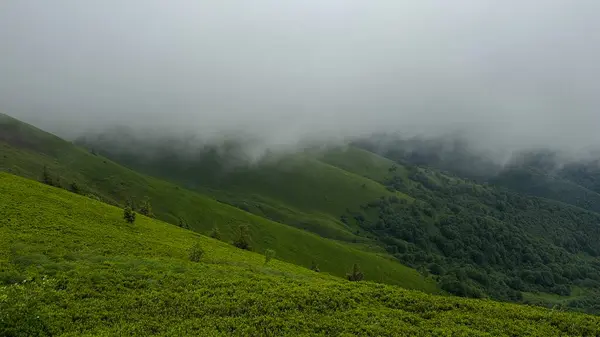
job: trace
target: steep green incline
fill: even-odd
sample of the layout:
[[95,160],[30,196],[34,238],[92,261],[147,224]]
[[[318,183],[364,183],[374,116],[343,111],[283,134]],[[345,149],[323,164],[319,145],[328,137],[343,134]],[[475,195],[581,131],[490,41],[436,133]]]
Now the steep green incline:
[[313,261],[325,272],[343,277],[355,262],[364,267],[366,279],[434,292],[436,288],[433,281],[425,279],[413,269],[405,267],[385,254],[366,252],[360,248],[326,239],[310,233],[259,217],[172,184],[134,172],[107,159],[90,153],[54,136],[5,116],[0,116],[0,169],[19,175],[39,180],[46,165],[54,184],[67,188],[75,181],[80,188],[80,193],[90,195],[113,204],[124,204],[129,198],[138,204],[145,196],[150,197],[154,212],[158,218],[176,224],[182,219],[193,231],[205,233],[218,226],[225,240],[232,240],[239,225],[249,225],[253,241],[253,248],[261,253],[266,249],[274,249],[282,260],[309,267]]
[[243,161],[244,149],[242,144],[228,144],[221,147],[208,146],[197,148],[184,142],[168,141],[157,144],[151,141],[131,140],[135,148],[122,144],[130,139],[127,134],[116,133],[109,136],[87,137],[79,141],[88,148],[95,148],[114,160],[138,171],[168,180],[213,196],[219,200],[264,217],[310,231],[325,237],[348,242],[371,243],[356,231],[360,229],[350,222],[342,222],[341,217],[374,200],[395,196],[401,198],[408,198],[400,193],[387,190],[381,183],[390,168],[390,161],[365,151],[354,148],[326,151],[307,150],[302,153],[282,155],[267,155],[256,162]]
[[[254,167],[240,167],[217,179],[198,182],[197,188],[210,188],[221,200],[231,195],[235,196],[225,200],[232,200],[235,205],[243,207],[243,200],[252,200],[264,206],[280,210],[291,209],[307,217],[311,217],[321,225],[351,232],[353,228],[343,224],[338,220],[348,209],[357,210],[362,205],[377,198],[395,195],[388,191],[380,184],[361,176],[319,161],[311,156],[302,154],[267,161]],[[292,217],[281,219],[285,222],[293,221]],[[176,177],[170,178],[164,174],[160,176],[178,181]],[[194,178],[189,176],[184,178],[190,180]],[[344,239],[344,237],[333,237],[337,239]],[[346,240],[353,236],[345,236]],[[172,172],[170,169],[163,172]]]
[[[273,336],[419,336],[442,335],[471,336],[590,336],[600,333],[600,317],[488,301],[436,296],[368,282],[350,282],[275,260],[265,263],[264,257],[162,222],[140,216],[133,225],[124,222],[122,210],[73,193],[7,174],[0,174],[0,335],[7,336],[208,336],[223,335],[246,336],[266,335]],[[198,263],[189,259],[190,248],[198,244],[204,251]]]
[[351,172],[381,183],[385,182],[394,175],[401,174],[406,174],[406,169],[402,166],[397,164],[391,160],[377,155],[371,152],[352,146],[332,149],[322,153],[318,159],[321,161],[337,167],[349,172]]

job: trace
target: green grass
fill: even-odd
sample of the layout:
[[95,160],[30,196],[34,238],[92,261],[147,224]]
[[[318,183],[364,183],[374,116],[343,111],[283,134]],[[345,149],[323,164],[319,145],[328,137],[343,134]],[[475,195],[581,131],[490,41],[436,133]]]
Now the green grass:
[[[187,158],[183,161],[170,153],[153,161],[147,162],[147,158],[133,154],[116,158],[119,162],[145,173],[183,185],[223,202],[268,219],[314,233],[322,237],[348,243],[360,243],[365,247],[375,247],[375,242],[355,232],[360,229],[352,222],[344,224],[340,217],[349,211],[356,212],[364,205],[381,197],[397,196],[407,198],[403,194],[389,191],[379,182],[372,180],[365,172],[365,164],[375,160],[375,164],[366,168],[372,174],[378,175],[388,169],[389,161],[365,151],[353,148],[348,151],[331,151],[331,156],[339,152],[339,163],[329,163],[317,153],[269,157],[255,166],[236,165],[232,168],[211,157],[198,160]],[[188,215],[176,207],[165,208],[170,202],[172,193],[161,190],[147,191],[148,182],[138,174],[100,156],[95,156],[56,137],[6,116],[0,116],[0,129],[7,136],[0,140],[0,155],[4,155],[4,159],[0,164],[0,169],[38,180],[45,164],[53,174],[60,175],[64,186],[76,181],[87,187],[90,192],[113,204],[118,204],[131,197],[138,202],[145,196],[151,197],[161,219],[174,223],[178,222],[178,217],[184,217],[188,221],[195,221],[196,215]],[[338,164],[345,162],[364,169],[359,173]],[[376,247],[368,251],[379,251]]]
[[[390,161],[365,151],[353,148],[344,151],[336,150],[321,152],[308,151],[301,153],[282,155],[270,155],[253,164],[243,163],[230,164],[235,160],[226,155],[220,156],[212,152],[180,157],[173,155],[171,151],[157,150],[158,154],[152,159],[136,153],[112,153],[109,145],[108,154],[117,161],[145,173],[171,181],[212,196],[222,201],[261,216],[267,217],[332,239],[349,242],[366,239],[356,235],[358,227],[342,223],[340,219],[342,215],[360,210],[361,206],[380,198],[396,195],[401,198],[409,198],[401,193],[388,191],[381,183],[390,166]],[[95,143],[87,144],[93,147]]]
[[537,305],[550,306],[560,305],[565,306],[572,300],[580,299],[585,297],[587,293],[586,289],[579,287],[572,287],[570,296],[563,296],[555,294],[550,293],[536,292],[537,293],[529,292],[523,292],[523,298],[525,302]]
[[297,228],[311,232],[323,237],[345,242],[360,241],[365,241],[365,239],[351,231],[356,229],[341,223],[339,219],[330,215],[321,213],[309,213],[303,212],[281,203],[258,195],[247,196],[229,192],[213,191],[210,194],[214,196],[218,200],[256,215],[278,222],[287,224]]
[[0,170],[8,171],[21,176],[39,180],[45,164],[53,176],[59,175],[64,188],[74,181],[84,188],[85,194],[92,194],[112,204],[122,204],[130,198],[139,203],[146,195],[151,199],[154,212],[159,219],[175,224],[182,217],[195,232],[207,233],[214,227],[219,227],[225,240],[231,241],[238,225],[250,225],[254,249],[261,252],[267,249],[274,249],[282,260],[309,267],[313,261],[318,263],[322,271],[343,277],[354,263],[361,263],[367,279],[432,292],[438,291],[434,282],[421,276],[418,272],[401,264],[378,251],[366,251],[368,246],[347,244],[332,240],[245,212],[239,209],[216,201],[203,195],[157,179],[143,175],[119,165],[103,157],[94,155],[54,136],[5,116],[0,115],[0,130],[3,136],[0,140]]
[[[351,282],[276,260],[265,265],[263,255],[237,249],[229,245],[159,221],[140,216],[133,225],[122,220],[122,210],[88,198],[8,174],[0,174],[0,320],[0,336],[143,336],[148,335],[171,336],[261,335],[270,336],[431,336],[592,336],[600,332],[600,318],[577,313],[569,313],[483,300],[471,300],[433,295],[370,282]],[[206,252],[199,263],[188,261],[188,249],[198,243]]]
[[[157,168],[161,164],[134,166],[141,170],[150,169],[158,176],[180,183],[188,185],[221,198],[226,194],[232,194],[247,200],[259,199],[274,210],[279,210],[278,216],[286,223],[294,223],[294,217],[288,215],[288,210],[293,210],[297,213],[304,213],[306,218],[312,218],[312,223],[326,227],[337,226],[339,230],[352,232],[340,222],[340,216],[351,210],[359,210],[362,205],[377,199],[394,195],[381,184],[362,176],[318,160],[309,154],[296,154],[275,158],[269,158],[254,166],[245,166],[232,169],[224,175],[220,175],[221,167],[214,172],[203,176],[195,172],[206,170],[202,161],[196,164],[199,168],[190,172],[178,172],[176,168],[169,166],[163,169]],[[181,167],[187,166],[182,163],[174,165]],[[344,239],[342,235],[334,238]]]
[[227,183],[223,188],[240,193],[259,194],[292,206],[302,211],[329,214],[336,216],[346,213],[346,209],[356,209],[370,201],[386,196],[393,195],[385,187],[373,181],[306,156],[299,155],[282,159],[273,164],[266,164],[250,171],[245,171],[238,174],[232,174]]
[[394,175],[402,174],[406,177],[406,170],[403,166],[383,157],[359,148],[348,146],[348,147],[329,150],[322,153],[318,158],[321,161],[345,170],[378,182],[383,183],[392,176],[390,170],[394,170]]

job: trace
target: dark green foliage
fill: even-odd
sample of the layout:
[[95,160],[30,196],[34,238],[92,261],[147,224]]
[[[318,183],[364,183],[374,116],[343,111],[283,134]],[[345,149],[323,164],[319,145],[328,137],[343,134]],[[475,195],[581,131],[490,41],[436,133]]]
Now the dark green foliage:
[[41,181],[45,184],[52,186],[54,186],[54,182],[48,170],[47,166],[44,165],[42,174],[42,178]]
[[314,261],[312,261],[310,269],[313,271],[317,272],[321,272],[320,271],[318,264]]
[[152,211],[152,207],[150,201],[148,197],[146,197],[142,203],[140,209],[139,208],[139,213],[145,216],[150,217],[154,217],[154,215]]
[[204,254],[204,250],[202,248],[199,243],[195,243],[189,250],[188,255],[190,261],[195,262],[199,262]]
[[[388,199],[381,199],[368,204],[365,211],[377,213],[377,218],[371,219],[361,214],[352,214],[359,225],[378,237],[387,250],[402,262],[415,268],[426,268],[437,278],[442,289],[459,296],[480,297],[485,295],[504,300],[520,300],[522,292],[542,292],[568,296],[572,286],[586,279],[600,280],[600,264],[595,261],[600,253],[600,215],[573,207],[538,198],[524,196],[488,185],[479,185],[428,169],[408,167],[408,177],[394,176],[388,181],[388,186],[415,197],[416,201],[408,203],[395,203]],[[589,291],[600,291],[600,287],[592,286]]]
[[358,264],[355,264],[354,263],[352,272],[349,274],[347,274],[347,279],[350,281],[359,281],[363,280],[364,276],[359,267]]
[[209,235],[210,237],[219,240],[221,240],[222,237],[221,236],[220,229],[219,231],[218,227],[213,227]]
[[180,217],[178,219],[178,226],[185,229],[190,229],[190,228],[187,222],[184,218]]
[[246,250],[251,250],[251,239],[248,226],[244,225],[240,225],[238,228],[238,233],[236,238],[232,244],[238,248]]
[[268,250],[265,250],[265,264],[267,264],[274,258],[276,254],[274,250],[270,249],[266,249]]
[[444,269],[439,264],[435,263],[431,264],[430,264],[428,268],[429,272],[436,275],[443,275],[444,273]]
[[0,272],[0,286],[3,285],[7,285],[20,283],[27,279],[26,278],[26,277],[15,271],[8,271],[4,272]]
[[124,209],[123,216],[126,222],[133,224],[134,223],[136,218],[136,214],[133,210],[131,206],[127,205]]
[[77,194],[81,194],[81,189],[78,184],[78,183],[74,181],[70,184],[69,189],[70,191]]
[[483,293],[476,286],[471,284],[465,280],[461,280],[455,277],[451,277],[442,277],[440,281],[440,287],[448,292],[459,296],[477,298],[483,297]]

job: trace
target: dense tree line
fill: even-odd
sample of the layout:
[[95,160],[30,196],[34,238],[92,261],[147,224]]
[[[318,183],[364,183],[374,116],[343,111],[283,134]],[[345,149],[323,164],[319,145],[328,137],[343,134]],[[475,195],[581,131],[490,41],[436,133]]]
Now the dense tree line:
[[480,185],[423,168],[411,167],[407,177],[396,174],[394,170],[390,170],[394,175],[387,183],[389,189],[403,192],[415,198],[411,200],[394,197],[377,200],[364,206],[362,212],[351,214],[359,225],[378,238],[390,253],[403,262],[437,278],[442,288],[456,295],[472,297],[490,296],[497,299],[518,301],[522,299],[522,293],[539,291],[569,296],[571,287],[576,285],[594,290],[600,286],[600,261],[596,258],[600,253],[600,215],[567,205],[535,197],[528,197],[487,185]]

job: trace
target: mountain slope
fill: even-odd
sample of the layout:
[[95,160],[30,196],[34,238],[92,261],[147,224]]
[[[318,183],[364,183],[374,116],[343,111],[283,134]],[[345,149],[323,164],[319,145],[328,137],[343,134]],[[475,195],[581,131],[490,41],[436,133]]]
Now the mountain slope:
[[255,250],[275,249],[280,259],[309,267],[313,261],[325,272],[343,277],[355,262],[363,266],[367,279],[435,292],[436,288],[433,280],[426,280],[414,270],[403,266],[384,254],[371,253],[300,230],[250,214],[236,208],[218,202],[210,198],[163,181],[136,173],[100,156],[95,155],[42,131],[11,118],[0,115],[0,169],[29,178],[40,179],[45,165],[55,183],[67,188],[73,181],[79,185],[83,194],[88,194],[113,204],[124,204],[128,199],[138,203],[146,196],[151,199],[154,212],[158,218],[176,224],[182,219],[192,229],[201,233],[206,233],[217,226],[223,234],[224,240],[232,240],[239,225],[249,225]]
[[475,149],[466,142],[456,138],[424,139],[404,139],[393,136],[379,136],[357,142],[356,146],[372,151],[401,164],[413,165],[430,167],[481,183],[489,183],[521,193],[559,201],[600,213],[600,190],[594,182],[599,175],[598,164],[588,159],[566,163],[557,152],[544,149],[535,151],[514,152],[506,163],[500,164],[501,160],[494,160],[489,156]]
[[600,212],[600,194],[562,177],[556,174],[552,174],[532,167],[508,167],[503,170],[497,175],[489,179],[490,183],[505,187],[522,193],[559,201],[596,212]]
[[[166,336],[263,335],[291,336],[306,335],[418,336],[441,335],[488,336],[515,335],[548,336],[591,336],[600,331],[600,321],[598,317],[488,301],[436,296],[368,282],[349,282],[275,260],[265,264],[264,257],[162,222],[140,216],[133,225],[124,222],[122,210],[85,197],[8,174],[0,174],[0,335],[17,336],[123,336],[156,335]],[[187,251],[196,243],[206,251],[199,262],[190,262]]]
[[[365,237],[355,232],[360,229],[350,222],[342,222],[340,218],[352,211],[358,211],[361,206],[378,199],[394,196],[401,198],[408,198],[403,194],[387,190],[380,182],[364,174],[369,170],[375,175],[380,175],[381,166],[363,167],[365,163],[372,160],[373,154],[355,149],[347,151],[321,151],[309,150],[299,153],[278,155],[268,154],[254,162],[247,158],[243,144],[225,143],[219,147],[212,145],[199,145],[186,139],[157,141],[139,139],[121,130],[112,133],[83,137],[77,142],[89,148],[94,148],[117,162],[141,172],[164,179],[213,196],[219,200],[267,218],[311,231],[325,237],[343,241],[369,243]],[[364,168],[362,173],[344,169],[340,162],[353,162]],[[332,155],[340,152],[344,158],[336,163]]]
[[325,151],[318,157],[320,161],[324,162],[342,169],[346,171],[354,173],[380,183],[387,181],[390,177],[396,174],[402,173],[406,174],[404,167],[398,165],[393,161],[375,154],[375,153],[364,150],[354,146],[349,146],[342,148],[336,148]]
[[[354,146],[324,151],[312,151],[266,160],[253,166],[233,167],[230,171],[214,170],[214,163],[228,160],[228,156],[196,157],[188,152],[183,157],[172,156],[169,160],[156,156],[146,161],[134,152],[122,158],[141,170],[156,170],[155,174],[174,180],[193,182],[192,186],[214,186],[241,199],[238,208],[248,207],[261,196],[272,195],[274,200],[261,200],[273,207],[288,193],[301,192],[285,201],[299,206],[321,201],[328,192],[332,183],[343,186],[336,198],[350,205],[340,217],[351,228],[359,228],[354,234],[366,237],[405,264],[417,269],[423,274],[431,273],[445,291],[462,296],[491,298],[520,302],[553,299],[543,304],[563,303],[567,307],[597,312],[600,302],[600,245],[600,214],[554,201],[528,196],[539,180],[527,178],[513,191],[506,190],[508,183],[482,184],[428,167],[413,165],[413,160],[423,164],[444,165],[454,170],[468,165],[464,160],[485,161],[460,144],[451,145],[446,151],[444,144],[433,142],[419,148],[417,141],[412,141],[413,150],[393,152],[391,156],[399,155],[399,163]],[[544,179],[536,194],[547,196],[551,192],[574,200],[573,195],[566,192],[577,192],[579,186],[557,179]],[[348,186],[356,186],[355,181],[343,180],[343,176],[363,178],[386,192],[378,196],[351,190]],[[484,162],[464,171],[468,172],[491,167]],[[322,167],[334,168],[329,175],[322,173]],[[497,178],[509,171],[492,170]],[[252,211],[258,214],[266,209],[263,205]],[[322,208],[332,215],[340,210]],[[249,198],[250,193],[260,194],[256,199]],[[588,298],[584,304],[581,300],[581,292]],[[422,155],[413,151],[426,151]]]

